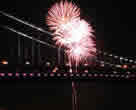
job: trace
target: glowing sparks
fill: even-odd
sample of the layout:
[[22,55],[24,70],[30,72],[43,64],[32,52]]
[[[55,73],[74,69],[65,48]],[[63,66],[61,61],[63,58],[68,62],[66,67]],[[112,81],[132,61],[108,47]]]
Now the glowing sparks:
[[46,21],[50,29],[50,30],[54,31],[55,36],[54,36],[53,40],[55,40],[57,45],[60,47],[64,47],[66,51],[65,51],[68,57],[70,63],[71,62],[76,62],[76,64],[78,64],[83,61],[84,61],[89,57],[91,57],[95,55],[96,51],[95,43],[93,39],[94,35],[93,34],[94,30],[92,28],[90,24],[89,24],[84,20],[80,18],[80,8],[79,8],[74,4],[71,2],[64,1],[66,2],[61,1],[60,3],[56,3],[55,5],[51,6],[53,7],[49,10],[48,15]]
[[69,49],[69,50],[66,51],[69,59],[70,62],[71,60],[71,63],[79,64],[80,62],[84,62],[84,63],[88,61],[86,61],[90,56],[90,58],[94,56],[96,52],[96,48],[95,47],[94,49],[95,45],[94,41],[89,38],[85,38],[80,41],[81,42],[75,43],[72,45],[71,46]]
[[80,17],[80,9],[75,5],[71,3],[73,2],[69,2],[65,1],[66,2],[61,1],[60,3],[56,3],[56,4],[52,6],[48,13],[47,19],[47,23],[50,27],[51,30],[57,30],[61,26],[65,24],[70,21],[80,18],[79,15]]

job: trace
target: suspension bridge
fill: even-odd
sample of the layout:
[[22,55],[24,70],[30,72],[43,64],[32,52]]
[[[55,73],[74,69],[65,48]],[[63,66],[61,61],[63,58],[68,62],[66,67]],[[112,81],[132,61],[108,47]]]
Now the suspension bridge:
[[[91,80],[89,79],[119,80],[136,80],[136,60],[128,57],[119,56],[112,53],[110,53],[97,49],[97,54],[96,58],[93,59],[91,64],[85,64],[79,67],[77,72],[74,70],[74,66],[72,69],[67,63],[66,65],[64,58],[63,59],[59,58],[64,55],[60,55],[60,53],[57,47],[47,41],[43,41],[37,34],[37,33],[41,32],[41,35],[46,35],[46,36],[49,40],[50,38],[53,34],[40,27],[38,27],[28,22],[22,20],[16,17],[2,11],[0,11],[1,17],[7,17],[5,18],[10,19],[13,21],[23,25],[28,27],[26,28],[31,28],[31,30],[26,32],[24,29],[24,33],[18,29],[16,24],[14,27],[10,25],[11,24],[7,25],[2,24],[1,26],[5,31],[9,31],[18,35],[18,41],[17,48],[18,46],[17,60],[16,64],[13,59],[10,63],[9,59],[12,59],[12,57],[6,59],[2,59],[0,65],[0,79],[76,79],[74,80],[83,79],[87,80],[85,79]],[[25,44],[21,44],[21,38],[31,39],[32,43],[31,53],[32,54],[27,56],[33,56],[28,60],[24,61],[24,57],[21,52],[22,52],[21,47]],[[41,61],[41,57],[40,48],[42,47],[47,47],[45,48],[55,49],[57,53],[58,52],[56,60],[52,59],[50,61],[46,60]],[[35,52],[39,53],[36,57]],[[13,68],[11,69],[6,70],[8,69],[7,68]],[[62,48],[62,52],[63,54],[63,50]],[[63,60],[62,62],[59,60]],[[37,43],[38,45],[35,44]],[[15,65],[13,66],[14,63]]]

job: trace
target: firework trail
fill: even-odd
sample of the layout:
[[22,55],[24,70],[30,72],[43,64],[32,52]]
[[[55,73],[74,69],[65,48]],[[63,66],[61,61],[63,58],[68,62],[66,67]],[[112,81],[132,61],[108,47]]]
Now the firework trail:
[[89,24],[84,20],[80,18],[80,8],[79,8],[74,4],[72,2],[64,1],[59,2],[61,3],[57,3],[52,6],[50,10],[49,8],[48,14],[46,18],[46,22],[48,25],[50,30],[54,31],[54,33],[56,36],[52,39],[56,41],[56,45],[60,47],[64,47],[65,49],[65,53],[67,54],[69,61],[69,62],[78,64],[85,61],[88,57],[91,57],[95,55],[96,51],[95,43],[93,39],[94,35],[93,34],[94,30],[93,30],[91,25]]

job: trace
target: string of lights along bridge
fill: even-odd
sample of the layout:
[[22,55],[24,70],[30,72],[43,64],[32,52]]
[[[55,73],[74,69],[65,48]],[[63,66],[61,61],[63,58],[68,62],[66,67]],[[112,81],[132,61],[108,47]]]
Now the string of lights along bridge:
[[[18,66],[13,70],[7,70],[11,65],[7,58],[0,58],[0,79],[55,79],[101,79],[114,80],[112,79],[123,80],[125,79],[130,80],[135,80],[136,78],[136,61],[132,59],[120,56],[119,56],[98,50],[96,50],[95,37],[93,34],[94,32],[90,24],[88,24],[85,20],[80,18],[80,9],[75,5],[74,5],[70,2],[60,2],[62,3],[57,3],[51,7],[46,17],[46,22],[48,25],[50,30],[55,32],[51,33],[43,29],[32,24],[15,17],[0,10],[0,14],[4,16],[38,31],[45,34],[46,35],[54,36],[53,39],[56,43],[56,46],[53,45],[29,35],[20,31],[14,29],[9,26],[2,26],[3,28],[15,33],[22,37],[24,37],[30,39],[34,42],[38,42],[41,45],[47,46],[51,48],[55,48],[59,50],[58,54],[62,48],[64,51],[64,53],[68,60],[67,63],[62,64],[60,65],[56,63],[51,63],[55,61],[44,61],[43,64],[39,64],[36,68],[31,62],[32,61],[24,61],[21,65],[21,66],[22,67]],[[87,61],[89,60],[87,59],[91,59],[91,63]],[[63,60],[65,59],[60,59]]]

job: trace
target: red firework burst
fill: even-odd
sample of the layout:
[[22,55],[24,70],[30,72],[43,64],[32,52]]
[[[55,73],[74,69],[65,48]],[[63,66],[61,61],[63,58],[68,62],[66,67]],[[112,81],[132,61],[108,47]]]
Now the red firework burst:
[[65,2],[62,1],[59,3],[54,4],[48,12],[48,15],[46,19],[47,24],[49,25],[51,30],[59,30],[57,29],[61,27],[60,26],[67,24],[67,22],[72,21],[70,20],[74,20],[80,18],[80,9],[75,5],[71,2],[69,2],[65,1]]
[[66,53],[70,62],[76,62],[76,64],[78,64],[89,57],[95,56],[96,50],[95,44],[92,38],[93,37],[94,37],[93,33],[94,31],[91,26],[91,25],[86,22],[85,20],[81,20],[80,17],[80,9],[74,4],[71,3],[73,2],[69,2],[65,1],[66,2],[61,1],[60,3],[56,3],[56,4],[52,6],[48,13],[48,15],[46,21],[50,29],[54,31],[54,35],[55,35],[53,39],[54,40],[56,41],[56,45],[57,45],[61,47],[66,47]]

